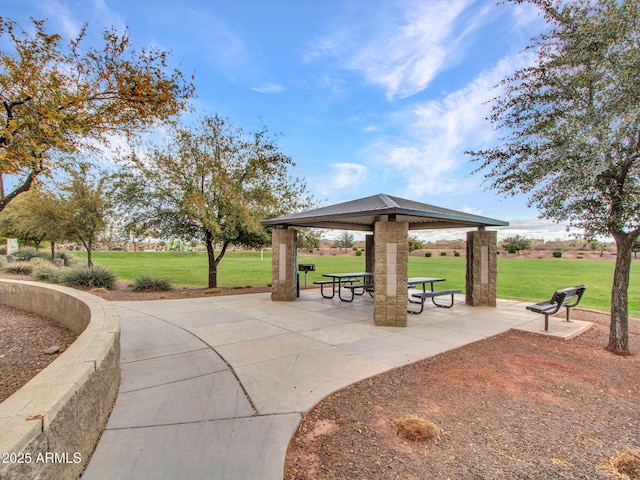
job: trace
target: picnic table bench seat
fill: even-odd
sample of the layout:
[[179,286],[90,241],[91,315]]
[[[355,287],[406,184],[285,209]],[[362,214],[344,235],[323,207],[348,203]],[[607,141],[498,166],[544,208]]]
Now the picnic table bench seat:
[[[321,295],[325,298],[333,298],[335,291],[335,284],[336,286],[335,280],[321,280],[319,281],[314,281],[313,284],[316,285],[320,285],[321,293]],[[324,287],[327,285],[332,285],[332,293],[330,296],[325,294],[324,291]],[[346,280],[345,283],[350,284],[354,283],[356,281],[354,280]]]
[[566,321],[570,323],[570,309],[578,305],[586,289],[586,285],[578,285],[578,286],[561,289],[554,292],[550,300],[527,306],[526,309],[533,312],[545,315],[545,326],[544,331],[549,331],[549,317],[557,313],[562,307],[566,307]]
[[[418,303],[420,304],[420,309],[417,311],[408,310],[409,313],[415,314],[419,314],[423,312],[424,308],[424,301],[430,298],[435,306],[442,308],[451,308],[454,303],[454,294],[460,294],[462,290],[439,290],[437,291],[428,291],[416,293],[412,294],[411,296],[420,300]],[[445,296],[450,294],[450,302],[448,305],[440,304],[435,301],[435,298],[441,296]]]

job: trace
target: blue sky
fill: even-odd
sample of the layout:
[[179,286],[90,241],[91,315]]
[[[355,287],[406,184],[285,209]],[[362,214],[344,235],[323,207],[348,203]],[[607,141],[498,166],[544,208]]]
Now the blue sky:
[[[564,227],[537,220],[538,212],[526,206],[526,197],[503,198],[482,186],[482,175],[471,173],[475,166],[463,151],[491,145],[498,137],[485,119],[489,108],[486,101],[500,92],[492,88],[505,76],[528,61],[522,50],[545,25],[535,10],[526,5],[500,4],[493,0],[133,0],[0,0],[0,14],[27,26],[29,17],[49,20],[48,29],[68,37],[77,34],[83,24],[89,22],[89,41],[99,39],[104,27],[129,28],[135,48],[155,46],[172,52],[172,60],[187,74],[194,74],[198,97],[192,102],[199,116],[217,114],[228,117],[234,125],[250,130],[264,122],[272,133],[283,133],[278,145],[297,163],[292,173],[306,178],[313,195],[326,205],[379,193],[385,193],[508,221],[512,224],[499,235],[525,234],[530,238],[552,239],[565,236]],[[437,232],[439,237],[463,238],[461,233]]]

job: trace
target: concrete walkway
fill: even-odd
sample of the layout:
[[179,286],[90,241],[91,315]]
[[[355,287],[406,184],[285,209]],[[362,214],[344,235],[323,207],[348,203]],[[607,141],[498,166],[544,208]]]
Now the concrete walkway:
[[[302,416],[324,397],[356,381],[505,331],[513,327],[538,330],[543,326],[543,317],[525,310],[526,303],[499,301],[498,308],[467,307],[462,296],[457,298],[455,307],[449,310],[427,306],[422,315],[410,315],[408,328],[375,327],[372,320],[373,302],[368,296],[359,297],[351,304],[321,298],[318,290],[304,291],[296,303],[271,302],[269,294],[244,295],[191,299],[116,303],[121,316],[122,378],[120,393],[104,434],[82,478],[86,480],[125,479],[223,479],[254,480],[281,479],[287,446]],[[552,329],[562,322],[553,319]]]

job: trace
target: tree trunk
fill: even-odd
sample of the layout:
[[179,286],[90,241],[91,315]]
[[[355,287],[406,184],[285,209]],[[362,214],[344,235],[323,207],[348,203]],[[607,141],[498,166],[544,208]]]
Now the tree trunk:
[[208,268],[208,288],[217,288],[217,263],[215,256],[215,246],[211,237],[207,233],[205,243],[207,249],[209,270]]
[[51,244],[51,249],[52,263],[56,262],[55,261],[56,255],[56,251],[55,242],[52,241]]
[[86,244],[83,240],[82,242],[85,247],[87,251],[87,254],[88,268],[93,268],[94,265],[92,261],[92,242],[91,240],[87,243]]
[[611,318],[609,342],[606,349],[614,353],[620,355],[629,355],[629,339],[628,306],[628,291],[630,275],[630,268],[632,260],[632,251],[633,239],[630,235],[619,232],[613,235],[617,246],[616,260],[611,295]]
[[221,250],[217,257],[215,255],[215,244],[213,241],[213,237],[209,232],[205,232],[205,243],[207,250],[209,262],[209,273],[208,288],[217,288],[217,268],[225,253],[228,246],[228,242],[224,242],[222,246]]

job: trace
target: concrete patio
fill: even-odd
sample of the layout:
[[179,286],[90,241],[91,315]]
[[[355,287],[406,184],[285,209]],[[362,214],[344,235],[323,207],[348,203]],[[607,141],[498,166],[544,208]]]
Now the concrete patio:
[[[452,309],[441,309],[429,304],[421,315],[409,315],[407,328],[373,326],[373,300],[366,295],[350,303],[320,298],[319,290],[307,290],[294,302],[272,302],[269,294],[242,295],[193,299],[116,303],[121,318],[122,378],[120,392],[106,429],[82,479],[281,479],[287,446],[302,416],[324,397],[354,382],[515,328],[540,332],[543,325],[543,316],[524,310],[527,303],[499,300],[497,308],[468,306],[461,295]],[[585,322],[568,323],[552,318],[551,329],[564,338],[590,326]]]

